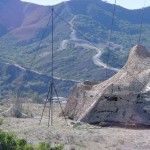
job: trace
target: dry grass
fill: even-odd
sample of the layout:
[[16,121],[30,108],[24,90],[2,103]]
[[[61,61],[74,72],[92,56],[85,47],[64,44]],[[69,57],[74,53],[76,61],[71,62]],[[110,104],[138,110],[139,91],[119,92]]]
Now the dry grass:
[[28,143],[36,144],[41,141],[51,141],[53,145],[54,144],[58,144],[62,143],[65,144],[65,150],[149,150],[150,148],[150,140],[149,133],[150,135],[150,130],[147,129],[143,130],[135,130],[122,128],[112,127],[103,128],[84,124],[85,125],[80,125],[74,128],[73,129],[73,124],[71,120],[67,120],[69,124],[69,126],[67,126],[65,120],[61,117],[58,116],[58,115],[60,111],[60,107],[57,105],[54,106],[53,126],[47,127],[48,119],[48,109],[47,107],[41,124],[40,126],[39,123],[40,117],[43,107],[43,105],[34,104],[30,104],[30,109],[32,109],[32,112],[34,116],[34,118],[28,118],[24,119],[14,118],[10,117],[4,118],[4,124],[2,125],[2,129],[6,131],[8,131],[16,133],[19,137],[27,139]]

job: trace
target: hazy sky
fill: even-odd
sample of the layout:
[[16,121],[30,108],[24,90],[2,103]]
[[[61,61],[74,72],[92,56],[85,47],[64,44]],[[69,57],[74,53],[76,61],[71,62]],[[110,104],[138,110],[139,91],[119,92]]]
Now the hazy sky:
[[[117,5],[120,5],[124,7],[129,9],[133,9],[142,8],[144,6],[144,2],[146,1],[146,6],[150,6],[150,0],[121,0],[117,0]],[[68,1],[66,0],[21,0],[23,1],[30,2],[43,5],[52,5],[57,4],[63,1]],[[114,3],[116,1],[114,0],[103,0],[106,1],[110,3]]]
[[60,3],[64,1],[70,1],[68,0],[20,0],[23,1],[30,2],[43,5],[54,5]]

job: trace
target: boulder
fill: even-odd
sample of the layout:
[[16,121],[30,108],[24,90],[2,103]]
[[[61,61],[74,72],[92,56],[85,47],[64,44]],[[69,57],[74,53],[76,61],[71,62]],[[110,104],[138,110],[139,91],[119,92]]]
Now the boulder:
[[126,125],[133,125],[137,126],[142,125],[150,126],[150,54],[143,45],[135,45],[131,50],[128,60],[122,69],[116,74],[112,77],[105,81],[98,84],[90,83],[91,84],[85,83],[81,83],[74,87],[72,94],[69,98],[64,110],[65,115],[71,119],[92,124],[99,124],[104,122],[109,124]]

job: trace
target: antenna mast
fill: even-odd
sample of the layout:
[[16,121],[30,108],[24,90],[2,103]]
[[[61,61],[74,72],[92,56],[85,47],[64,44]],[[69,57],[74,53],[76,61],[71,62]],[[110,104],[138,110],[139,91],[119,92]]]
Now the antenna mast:
[[50,43],[52,43],[51,50],[51,80],[48,90],[47,96],[45,101],[44,106],[41,117],[39,125],[40,123],[41,125],[41,123],[43,116],[46,106],[47,103],[49,103],[49,114],[48,123],[48,127],[53,125],[53,101],[54,95],[56,95],[56,99],[58,100],[60,106],[64,117],[67,125],[68,125],[66,118],[65,119],[63,108],[59,99],[57,91],[55,87],[54,80],[54,9],[52,6],[52,22],[51,26],[52,34],[51,38],[52,42]]
[[52,42],[51,46],[52,44],[51,49],[51,80],[48,90],[47,96],[45,101],[44,106],[41,117],[39,125],[40,123],[41,125],[41,123],[43,116],[46,106],[47,103],[49,103],[49,113],[48,124],[48,128],[51,124],[52,127],[53,123],[53,100],[54,92],[53,94],[54,90],[56,93],[54,83],[54,75],[53,71],[54,65],[54,45],[53,47],[54,41],[54,32],[53,34],[54,30],[53,32],[54,28],[54,15],[53,17],[54,13],[54,9],[52,6],[52,22],[51,27],[52,33],[51,40],[52,40],[51,44]]

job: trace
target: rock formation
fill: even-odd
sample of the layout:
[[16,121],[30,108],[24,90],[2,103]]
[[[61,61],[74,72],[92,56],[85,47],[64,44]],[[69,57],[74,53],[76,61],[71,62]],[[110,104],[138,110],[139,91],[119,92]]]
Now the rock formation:
[[127,62],[123,68],[115,75],[109,79],[105,81],[98,84],[86,83],[81,83],[77,85],[74,89],[72,94],[68,100],[64,111],[65,115],[72,119],[79,121],[88,123],[93,124],[98,124],[103,122],[108,123],[120,124],[125,125],[150,125],[150,53],[141,45],[137,45],[133,47],[130,53],[129,58]]

